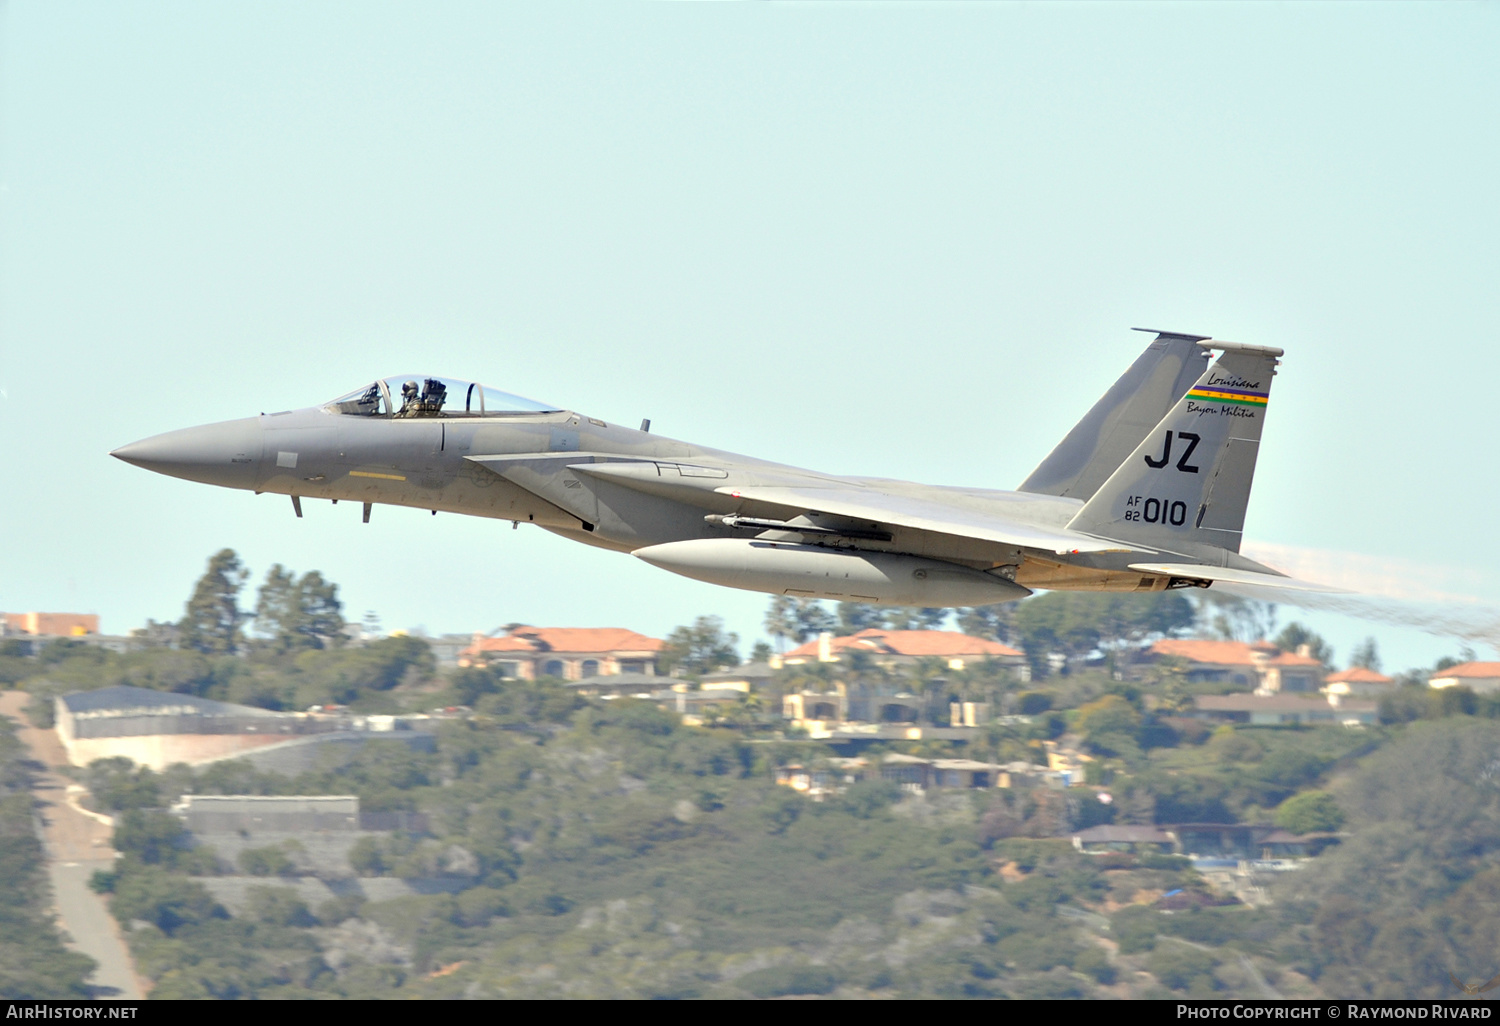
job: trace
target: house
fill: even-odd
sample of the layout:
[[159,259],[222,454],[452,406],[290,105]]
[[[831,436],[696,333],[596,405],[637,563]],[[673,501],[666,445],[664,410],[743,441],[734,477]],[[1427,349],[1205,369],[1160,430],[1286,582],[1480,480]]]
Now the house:
[[1091,853],[1120,852],[1149,853],[1180,853],[1202,858],[1260,859],[1264,860],[1300,858],[1317,853],[1340,837],[1336,834],[1296,835],[1268,824],[1185,823],[1161,826],[1100,825],[1077,831],[1071,837],[1076,850]]
[[832,758],[814,768],[795,763],[777,768],[776,784],[789,787],[816,800],[821,800],[825,795],[842,793],[849,785],[863,779],[869,764],[865,758]]
[[782,665],[795,665],[813,662],[848,662],[855,654],[862,654],[878,665],[889,668],[912,665],[924,659],[939,658],[951,669],[960,670],[977,662],[994,661],[1017,667],[1025,664],[1024,653],[998,642],[973,637],[957,632],[929,630],[889,630],[870,628],[851,635],[837,636],[825,632],[816,639],[791,650],[781,657]]
[[1195,697],[1193,715],[1203,719],[1257,726],[1284,725],[1369,725],[1378,722],[1378,702],[1367,699],[1342,699],[1334,694],[1326,697],[1290,694],[1267,695],[1257,694],[1206,695]]
[[1317,693],[1323,684],[1323,669],[1321,663],[1310,655],[1308,646],[1300,646],[1296,652],[1282,652],[1267,641],[1249,642],[1191,639],[1162,639],[1149,646],[1144,655],[1145,661],[1153,662],[1163,658],[1180,659],[1186,664],[1186,677],[1191,682],[1228,683],[1264,694]]
[[605,675],[597,675],[576,680],[563,682],[565,687],[581,695],[610,699],[623,697],[652,698],[656,693],[687,685],[679,679],[648,673],[629,672]]
[[976,727],[985,725],[990,721],[991,711],[990,703],[980,702],[960,701],[950,703],[950,727]]
[[358,831],[361,825],[358,796],[318,795],[306,796],[212,795],[188,794],[170,808],[170,812],[182,820],[187,829],[195,833],[221,833],[241,831],[263,831],[289,833],[337,831]]
[[1395,687],[1393,679],[1368,668],[1355,666],[1332,674],[1325,678],[1323,691],[1329,696],[1378,698],[1390,692]]
[[135,635],[142,632],[132,631],[130,636],[108,636],[100,634],[100,617],[95,614],[27,612],[23,613],[0,613],[0,638],[8,639],[15,654],[36,656],[46,644],[59,640],[65,640],[123,654],[149,647],[149,640]]
[[1082,752],[1074,745],[1065,745],[1050,740],[1043,742],[1047,760],[1047,768],[1061,778],[1065,786],[1075,786],[1085,783],[1086,764],[1095,761],[1092,757]]
[[[914,725],[920,721],[925,704],[923,697],[895,688],[880,688],[858,683],[851,687],[839,681],[832,691],[818,692],[807,690],[782,696],[783,717],[791,721],[793,726],[804,726],[814,721],[824,727],[850,722]],[[970,709],[971,715],[979,715],[975,709]]]
[[396,741],[418,751],[436,751],[434,716],[350,716],[333,713],[284,713],[191,696],[123,685],[63,695],[54,700],[55,729],[72,765],[85,766],[100,758],[123,757],[158,771],[178,762],[196,766],[229,759],[245,759],[259,769],[294,774],[345,762],[370,741]]
[[742,697],[738,691],[724,689],[714,690],[693,690],[687,683],[678,680],[668,689],[659,691],[649,697],[662,709],[680,714],[685,726],[702,726],[707,717],[734,704]]
[[1464,685],[1477,693],[1492,693],[1500,689],[1500,662],[1478,662],[1470,661],[1436,671],[1429,678],[1429,686],[1433,688],[1444,688]]
[[1265,664],[1260,686],[1255,691],[1261,694],[1299,694],[1316,693],[1322,688],[1324,668],[1321,662],[1309,655],[1309,646],[1303,645],[1295,652],[1280,652]]
[[620,674],[654,674],[664,642],[623,628],[540,628],[514,624],[500,637],[476,635],[470,645],[458,654],[458,665],[487,667],[498,670],[502,676],[528,680],[545,677],[574,681],[592,677]]
[[1102,824],[1077,831],[1072,837],[1072,844],[1076,850],[1091,854],[1122,852],[1142,854],[1171,853],[1175,846],[1174,836],[1156,827],[1148,825],[1124,825]]
[[934,788],[982,789],[1000,786],[1000,779],[1004,769],[1001,765],[962,759],[929,759],[897,753],[889,753],[883,758],[880,770],[880,778],[897,784],[905,790],[919,792]]
[[91,614],[26,612],[0,614],[3,625],[0,631],[6,634],[17,634],[44,637],[80,637],[99,634],[100,620],[99,615]]
[[700,679],[700,688],[704,690],[732,690],[744,693],[756,692],[768,688],[777,670],[768,663],[762,662],[744,664],[729,670],[703,675]]

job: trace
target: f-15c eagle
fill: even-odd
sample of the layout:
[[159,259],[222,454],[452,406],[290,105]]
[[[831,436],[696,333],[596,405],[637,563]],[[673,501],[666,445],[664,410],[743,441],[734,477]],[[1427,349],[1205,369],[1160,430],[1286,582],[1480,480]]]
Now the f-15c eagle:
[[972,606],[1018,600],[1035,590],[1150,591],[1226,583],[1331,592],[1285,576],[1238,553],[1272,380],[1282,349],[1159,331],[1142,354],[1016,491],[981,490],[827,474],[745,457],[633,429],[466,381],[415,374],[379,380],[324,405],[168,432],[116,449],[112,456],[159,473],[221,486],[289,495],[299,517],[303,497],[363,502],[366,522],[374,504],[382,503],[531,523],[577,541],[630,554],[662,569],[723,586],[792,596],[927,607]]

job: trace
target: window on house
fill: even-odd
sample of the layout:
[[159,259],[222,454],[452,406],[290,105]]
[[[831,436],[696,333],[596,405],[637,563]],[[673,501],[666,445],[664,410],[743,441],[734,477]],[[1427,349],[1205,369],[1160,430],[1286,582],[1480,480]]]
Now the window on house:
[[600,664],[598,660],[589,659],[583,661],[581,665],[581,676],[585,678],[598,676],[600,671]]
[[560,660],[555,659],[544,662],[542,666],[542,672],[544,676],[560,678],[564,678],[564,663]]

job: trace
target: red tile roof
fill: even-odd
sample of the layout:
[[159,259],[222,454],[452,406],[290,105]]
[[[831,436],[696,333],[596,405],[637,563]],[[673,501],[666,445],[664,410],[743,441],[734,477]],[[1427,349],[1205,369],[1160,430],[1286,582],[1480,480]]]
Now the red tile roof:
[[1254,644],[1236,641],[1223,641],[1192,639],[1163,639],[1154,643],[1148,651],[1153,654],[1181,658],[1198,663],[1225,665],[1257,666],[1260,661],[1253,657],[1260,654],[1271,656],[1277,651],[1263,641]]
[[621,628],[551,628],[517,627],[508,635],[496,638],[479,638],[465,651],[474,653],[487,652],[547,652],[600,654],[611,652],[658,652],[665,646],[663,641]]
[[[896,631],[871,628],[852,635],[832,637],[831,646],[833,653],[863,651],[881,654],[917,657],[926,656],[945,658],[972,657],[1020,657],[1022,652],[998,642],[949,631],[925,630]],[[815,639],[787,652],[785,658],[817,657],[818,643]]]
[[1500,662],[1466,662],[1432,673],[1430,678],[1439,679],[1451,677],[1462,678],[1500,678]]
[[480,638],[463,651],[476,653],[481,652],[533,652],[538,651],[533,643],[525,639],[505,636],[497,638]]
[[1393,682],[1391,678],[1364,667],[1351,667],[1325,677],[1325,683],[1362,683],[1387,684]]
[[1284,666],[1301,666],[1318,667],[1322,665],[1318,659],[1294,653],[1281,653],[1269,662],[1275,665]]
[[630,630],[618,628],[543,628],[521,627],[511,632],[513,636],[535,639],[545,650],[560,652],[605,652],[625,650],[659,652],[665,644],[662,640],[649,637]]

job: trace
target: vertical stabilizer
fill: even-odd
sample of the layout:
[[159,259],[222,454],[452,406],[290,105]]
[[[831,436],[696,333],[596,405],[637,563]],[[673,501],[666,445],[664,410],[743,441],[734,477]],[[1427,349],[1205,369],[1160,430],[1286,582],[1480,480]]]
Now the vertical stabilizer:
[[1203,347],[1225,350],[1097,491],[1069,525],[1071,529],[1168,550],[1195,543],[1238,552],[1274,368],[1282,349],[1208,341]]
[[1089,499],[1201,375],[1206,354],[1195,344],[1208,337],[1158,331],[1156,338],[1020,487],[1019,491]]

